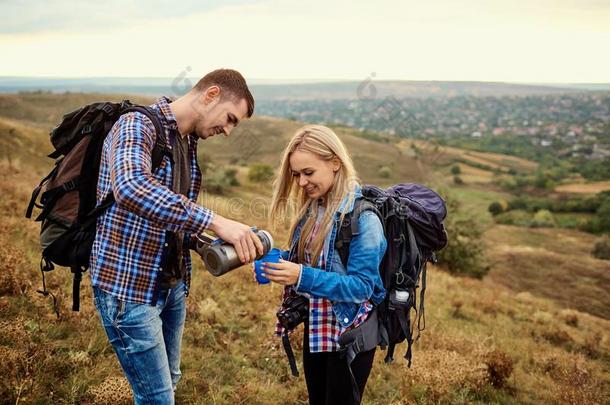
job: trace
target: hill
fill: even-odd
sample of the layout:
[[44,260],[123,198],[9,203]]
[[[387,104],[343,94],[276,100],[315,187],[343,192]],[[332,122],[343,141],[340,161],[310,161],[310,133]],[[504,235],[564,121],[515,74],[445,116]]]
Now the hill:
[[[584,256],[591,237],[576,231],[534,230],[494,225],[487,210],[488,203],[506,196],[488,184],[452,185],[444,155],[434,160],[435,147],[420,145],[418,156],[411,147],[388,140],[376,141],[354,129],[336,128],[353,155],[364,182],[424,181],[461,199],[464,209],[486,227],[487,252],[495,263],[490,275],[482,280],[456,278],[433,266],[429,268],[426,302],[426,329],[414,347],[414,364],[409,370],[401,359],[388,366],[382,362],[383,353],[378,353],[365,396],[365,404],[444,403],[496,403],[500,404],[563,403],[604,403],[610,394],[610,353],[606,263]],[[121,96],[73,95],[0,95],[0,144],[4,153],[0,161],[0,293],[1,403],[128,403],[129,390],[97,318],[91,300],[88,277],[83,283],[81,313],[70,312],[70,271],[61,268],[47,275],[47,287],[56,295],[61,315],[58,320],[51,309],[52,299],[35,292],[40,287],[38,225],[22,218],[32,188],[52,164],[45,156],[50,150],[46,133],[64,112],[90,101]],[[177,403],[227,404],[242,403],[262,404],[305,403],[306,391],[303,379],[291,379],[280,343],[271,337],[280,287],[255,285],[245,267],[218,278],[211,277],[195,257],[194,280],[188,304],[183,350],[183,379],[177,390]],[[240,186],[228,189],[224,195],[204,193],[200,201],[217,212],[264,228],[270,192],[269,183],[250,183],[246,177],[248,166],[256,162],[275,166],[287,139],[301,123],[262,117],[246,123],[228,139],[213,139],[200,143],[200,161],[210,160],[219,166],[236,168]],[[503,166],[504,155],[475,155],[476,159]],[[392,167],[390,178],[379,176],[380,166]],[[301,349],[298,331],[292,339],[298,353]],[[287,238],[284,230],[275,235],[281,245]],[[527,171],[529,162],[514,161],[517,166]],[[459,151],[448,150],[451,160]]]

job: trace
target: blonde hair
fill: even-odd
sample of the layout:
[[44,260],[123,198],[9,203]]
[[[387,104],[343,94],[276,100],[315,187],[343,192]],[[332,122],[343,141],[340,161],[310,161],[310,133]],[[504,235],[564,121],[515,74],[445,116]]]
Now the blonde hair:
[[[349,195],[348,206],[354,199],[354,190],[360,182],[350,156],[342,141],[330,128],[319,125],[308,125],[297,130],[285,149],[284,154],[273,185],[273,194],[269,218],[271,227],[275,228],[287,218],[290,222],[289,240],[293,240],[297,225],[308,214],[302,229],[298,244],[297,257],[299,262],[304,262],[305,256],[305,245],[310,238],[316,221],[319,203],[318,199],[311,199],[298,184],[298,178],[293,175],[290,165],[290,156],[297,150],[313,153],[327,162],[337,158],[341,164],[339,169],[336,173],[333,185],[326,195],[326,209],[320,225],[320,230],[311,244],[312,259],[310,264],[316,265],[323,250],[325,237],[331,229],[334,216],[344,198]],[[339,219],[343,220],[344,212]]]

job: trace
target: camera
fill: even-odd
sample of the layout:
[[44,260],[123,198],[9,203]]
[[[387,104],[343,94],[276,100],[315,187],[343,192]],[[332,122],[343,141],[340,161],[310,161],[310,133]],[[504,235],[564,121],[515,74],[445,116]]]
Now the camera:
[[280,309],[276,314],[279,321],[283,328],[287,330],[291,330],[307,319],[309,310],[309,300],[307,297],[291,292],[289,296],[285,298]]

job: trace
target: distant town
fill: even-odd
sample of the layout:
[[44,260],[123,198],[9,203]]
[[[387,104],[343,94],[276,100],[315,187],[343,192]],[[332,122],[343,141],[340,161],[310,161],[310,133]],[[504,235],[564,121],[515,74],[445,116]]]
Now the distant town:
[[481,141],[485,138],[519,137],[535,150],[546,150],[558,157],[582,158],[590,160],[610,158],[610,92],[587,92],[583,93],[487,97],[467,96],[416,98],[398,98],[390,95],[383,98],[350,100],[262,100],[257,105],[257,114],[275,116],[301,121],[350,126],[364,130],[383,132],[404,137],[431,138],[445,140],[471,138],[471,142]]

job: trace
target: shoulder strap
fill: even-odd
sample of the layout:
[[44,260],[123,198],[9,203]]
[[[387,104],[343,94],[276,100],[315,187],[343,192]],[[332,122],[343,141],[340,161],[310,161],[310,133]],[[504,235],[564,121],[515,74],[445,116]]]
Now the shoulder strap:
[[[163,136],[164,128],[156,112],[151,107],[136,105],[132,105],[122,110],[121,115],[131,112],[139,112],[147,116],[153,124],[155,129],[155,144],[151,153],[152,167],[152,172],[159,167],[165,155],[169,156],[172,163],[173,161],[171,154],[166,147],[165,136]],[[91,211],[87,216],[90,220],[94,220],[116,201],[112,192],[111,192],[102,203]]]
[[349,256],[349,250],[352,238],[354,236],[359,234],[359,218],[361,213],[365,211],[371,211],[380,216],[378,209],[376,208],[374,204],[364,198],[359,198],[354,201],[354,206],[352,212],[346,215],[345,216],[342,223],[335,242],[335,247],[338,251],[343,265],[346,269]]
[[155,110],[154,111],[151,107],[145,106],[134,105],[127,108],[120,113],[123,114],[130,112],[138,112],[147,116],[153,124],[155,129],[156,137],[155,145],[152,151],[152,169],[153,171],[160,166],[164,155],[169,154],[167,150],[166,145],[163,126]]

